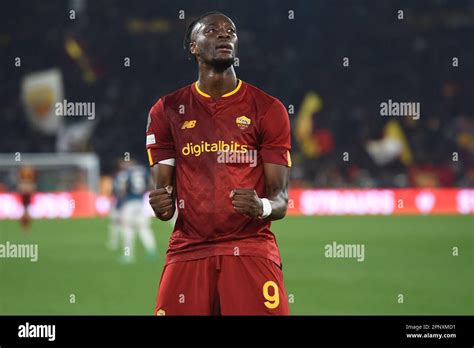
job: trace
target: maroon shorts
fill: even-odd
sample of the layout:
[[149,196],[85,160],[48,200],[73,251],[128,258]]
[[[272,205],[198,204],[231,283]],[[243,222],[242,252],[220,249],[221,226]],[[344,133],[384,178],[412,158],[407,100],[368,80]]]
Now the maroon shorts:
[[272,261],[262,257],[240,256],[227,256],[223,255],[188,261],[179,262],[168,264],[164,268],[159,287],[155,310],[155,315],[289,315],[289,309],[287,295],[283,283],[282,269]]

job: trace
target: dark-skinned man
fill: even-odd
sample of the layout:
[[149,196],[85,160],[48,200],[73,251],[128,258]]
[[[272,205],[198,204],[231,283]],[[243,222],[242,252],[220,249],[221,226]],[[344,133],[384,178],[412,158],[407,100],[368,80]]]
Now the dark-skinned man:
[[169,244],[164,268],[159,286],[155,310],[155,315],[289,315],[289,308],[283,280],[281,259],[275,237],[270,230],[271,221],[285,217],[287,207],[289,170],[291,166],[290,151],[290,129],[287,111],[279,100],[238,79],[233,66],[238,43],[236,27],[231,19],[220,13],[213,12],[203,15],[190,24],[185,36],[185,49],[196,62],[199,70],[198,81],[160,98],[150,110],[147,128],[147,150],[156,189],[150,193],[149,200],[157,218],[165,221],[170,219],[178,208],[178,216]]

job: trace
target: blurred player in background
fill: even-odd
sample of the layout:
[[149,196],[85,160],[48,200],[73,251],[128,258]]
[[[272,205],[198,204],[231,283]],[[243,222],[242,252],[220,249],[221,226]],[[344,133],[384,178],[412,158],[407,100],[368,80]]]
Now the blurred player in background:
[[[155,311],[156,315],[289,315],[289,308],[283,281],[281,259],[274,235],[270,230],[271,221],[285,217],[288,200],[288,183],[290,160],[290,130],[288,114],[281,102],[249,84],[237,79],[233,66],[237,45],[236,26],[227,16],[214,12],[202,16],[190,24],[185,36],[185,48],[195,59],[199,68],[199,81],[159,99],[150,111],[147,129],[147,149],[156,187],[150,194],[150,203],[158,219],[169,220],[174,214],[176,197],[179,213],[171,238],[158,293]],[[239,162],[235,162],[235,156],[241,156]]]
[[144,166],[134,163],[134,161],[124,161],[123,168],[117,175],[117,196],[121,206],[119,211],[121,226],[123,233],[124,253],[120,258],[121,263],[130,263],[134,261],[135,257],[135,245],[136,233],[143,244],[149,258],[153,261],[156,257],[156,244],[154,236],[150,226],[150,217],[147,213],[146,207],[143,201],[144,194],[149,190],[151,182],[151,177],[148,169]]
[[17,183],[17,189],[20,194],[23,207],[24,207],[24,211],[20,221],[22,228],[25,231],[29,230],[31,226],[31,217],[28,210],[32,200],[32,196],[36,190],[36,174],[34,168],[30,166],[21,166],[18,172]]
[[121,210],[122,204],[122,191],[125,192],[125,181],[121,182],[120,178],[121,179],[125,179],[125,176],[118,174],[124,169],[123,166],[124,161],[120,159],[117,165],[118,169],[113,178],[112,184],[112,188],[113,204],[109,215],[108,238],[106,243],[106,247],[111,250],[118,250],[121,239],[121,235],[123,235],[122,228]]

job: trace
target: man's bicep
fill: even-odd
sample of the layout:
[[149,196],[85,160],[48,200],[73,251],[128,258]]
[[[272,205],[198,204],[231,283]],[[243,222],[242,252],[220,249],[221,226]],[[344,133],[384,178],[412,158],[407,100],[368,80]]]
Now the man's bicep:
[[259,130],[262,138],[260,152],[263,163],[271,163],[291,167],[291,158],[290,153],[291,149],[290,128],[289,118],[286,110],[283,104],[277,100],[275,101],[266,113],[260,120],[259,126]]
[[146,143],[147,153],[149,161],[149,165],[152,166],[160,161],[176,157],[173,136],[171,126],[165,111],[162,99],[160,99],[151,109],[149,113],[146,132]]
[[263,163],[264,169],[265,183],[267,194],[270,198],[271,197],[280,193],[287,191],[290,169],[289,167],[282,165],[275,164],[271,163]]
[[156,189],[165,187],[169,185],[173,186],[174,179],[175,167],[173,166],[158,163],[152,166],[151,169],[153,178],[154,188]]

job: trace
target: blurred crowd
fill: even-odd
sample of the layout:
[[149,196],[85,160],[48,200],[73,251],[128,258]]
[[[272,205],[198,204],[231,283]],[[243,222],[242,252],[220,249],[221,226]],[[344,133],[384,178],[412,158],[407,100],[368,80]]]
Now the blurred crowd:
[[[0,15],[0,60],[0,152],[53,152],[58,150],[57,135],[44,135],[29,127],[19,96],[21,79],[25,74],[56,67],[62,71],[66,99],[96,103],[96,115],[90,135],[70,151],[90,151],[99,154],[102,173],[113,172],[116,158],[128,153],[139,162],[146,163],[145,129],[148,110],[159,97],[196,80],[198,71],[183,49],[182,42],[187,25],[195,16],[211,10],[219,10],[230,16],[236,23],[240,42],[236,70],[239,77],[281,100],[291,111],[293,159],[292,181],[294,185],[313,187],[355,187],[474,186],[474,54],[471,41],[474,36],[474,1],[295,1],[290,3],[285,1],[162,1],[55,0],[51,1],[17,1],[4,6]],[[420,103],[420,118],[380,116],[380,104],[389,100]],[[398,144],[391,147],[384,143],[395,131]],[[309,104],[309,119],[302,115],[306,100]],[[14,57],[22,57],[22,67],[13,66]],[[368,149],[377,146],[378,157]],[[68,123],[83,121],[69,118]]]

